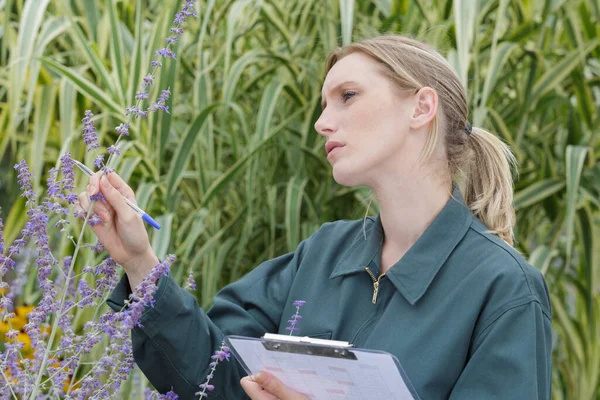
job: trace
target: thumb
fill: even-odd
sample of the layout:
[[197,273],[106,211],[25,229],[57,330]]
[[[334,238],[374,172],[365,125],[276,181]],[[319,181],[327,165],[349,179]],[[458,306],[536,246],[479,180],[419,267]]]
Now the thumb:
[[114,187],[106,176],[102,176],[100,179],[100,189],[102,193],[116,212],[120,218],[127,217],[127,216],[136,215],[134,211],[128,206],[120,192],[116,189]]
[[279,398],[283,400],[305,400],[309,398],[299,393],[292,390],[286,386],[278,379],[273,375],[264,371],[262,371],[251,377],[256,383],[260,384],[263,389]]

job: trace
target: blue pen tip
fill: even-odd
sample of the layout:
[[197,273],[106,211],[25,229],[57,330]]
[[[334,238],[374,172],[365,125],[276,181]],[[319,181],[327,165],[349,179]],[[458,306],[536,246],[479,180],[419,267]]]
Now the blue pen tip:
[[157,229],[160,229],[161,227],[154,219],[147,214],[142,215],[142,219],[152,226]]

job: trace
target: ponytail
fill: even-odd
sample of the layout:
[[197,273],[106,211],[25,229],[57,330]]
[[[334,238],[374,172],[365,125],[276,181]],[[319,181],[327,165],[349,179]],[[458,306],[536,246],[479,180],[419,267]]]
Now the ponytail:
[[513,205],[513,181],[510,168],[516,165],[516,160],[509,147],[498,138],[484,129],[473,127],[471,133],[466,140],[467,144],[472,150],[469,165],[465,166],[464,196],[466,204],[473,214],[477,217],[487,226],[491,233],[495,234],[511,245],[513,245],[515,217]]

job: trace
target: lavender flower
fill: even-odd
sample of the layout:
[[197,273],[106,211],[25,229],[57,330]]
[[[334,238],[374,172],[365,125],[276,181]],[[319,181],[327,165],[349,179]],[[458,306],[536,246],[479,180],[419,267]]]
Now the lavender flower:
[[94,127],[94,123],[92,119],[93,115],[90,110],[85,110],[85,116],[82,120],[84,125],[83,132],[83,138],[87,148],[88,152],[94,149],[99,148],[97,135],[96,132],[96,128]]
[[300,329],[296,328],[296,324],[302,319],[301,315],[299,313],[300,308],[307,302],[302,300],[297,300],[292,303],[294,304],[292,305],[296,307],[296,312],[291,318],[288,322],[291,325],[285,329],[290,331],[290,337],[293,333],[297,333]]
[[166,89],[168,90],[162,90],[161,94],[157,102],[153,102],[149,109],[148,110],[154,112],[160,110],[169,113],[168,109],[169,107],[165,105],[166,101],[167,101],[171,94],[170,89]]
[[72,191],[75,189],[74,180],[74,163],[69,152],[66,152],[61,158],[61,171],[63,176],[61,189],[63,193],[61,197],[65,200],[70,204],[75,204],[77,199],[77,195]]
[[94,165],[98,168],[101,168],[104,160],[104,154],[101,154],[97,156],[94,161]]
[[165,39],[168,46],[169,45],[173,43],[175,43],[179,41],[179,38],[176,36],[171,36]]
[[128,116],[131,114],[135,116],[137,118],[141,116],[142,117],[143,117],[147,116],[147,112],[144,111],[136,106],[132,106],[128,108],[127,107],[125,115]]
[[128,132],[129,126],[128,122],[124,124],[121,124],[115,128],[116,132],[120,135],[124,135],[128,136],[129,134],[129,130]]
[[167,48],[163,48],[155,51],[155,56],[161,56],[165,58],[170,57],[176,60],[176,54],[171,50]]
[[164,262],[157,264],[135,289],[128,301],[129,307],[124,313],[126,317],[123,322],[128,329],[132,329],[137,326],[141,327],[140,318],[146,306],[154,307],[155,300],[152,298],[157,289],[156,283],[161,276],[168,274],[171,265],[177,258],[173,255],[167,255]]
[[195,281],[193,277],[193,271],[190,269],[184,288],[185,289],[192,291],[196,290],[196,285]]
[[142,101],[148,98],[149,94],[148,91],[144,90],[139,90],[141,91],[137,91],[135,98],[136,100],[141,101]]
[[155,77],[153,75],[149,74],[143,78],[143,80],[142,87],[144,88],[149,87],[154,85],[154,81]]
[[116,146],[112,145],[108,147],[107,150],[109,154],[120,155],[120,151]]
[[31,182],[33,176],[25,160],[21,160],[17,165],[16,163],[14,167],[18,172],[18,181],[22,192],[21,197],[27,197],[26,207],[35,204],[37,196],[35,192],[32,187],[32,180]]
[[178,400],[179,398],[179,397],[175,392],[171,391],[170,391],[163,395],[159,395],[158,398],[160,400]]
[[204,397],[208,397],[207,390],[210,391],[214,390],[214,385],[210,385],[210,380],[214,377],[214,373],[218,364],[223,361],[229,361],[230,355],[230,349],[226,346],[225,347],[224,341],[220,344],[220,348],[211,356],[212,361],[208,366],[212,368],[206,378],[206,382],[198,386],[202,390],[195,393],[196,396]]

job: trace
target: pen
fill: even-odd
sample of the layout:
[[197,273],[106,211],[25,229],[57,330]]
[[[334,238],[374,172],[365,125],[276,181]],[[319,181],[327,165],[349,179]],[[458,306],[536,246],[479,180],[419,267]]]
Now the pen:
[[[160,229],[162,227],[154,219],[143,210],[136,205],[128,199],[125,196],[121,195],[125,202],[146,222],[152,226],[156,229]],[[88,176],[91,177],[93,173],[86,165],[76,160],[73,160],[76,166]]]

